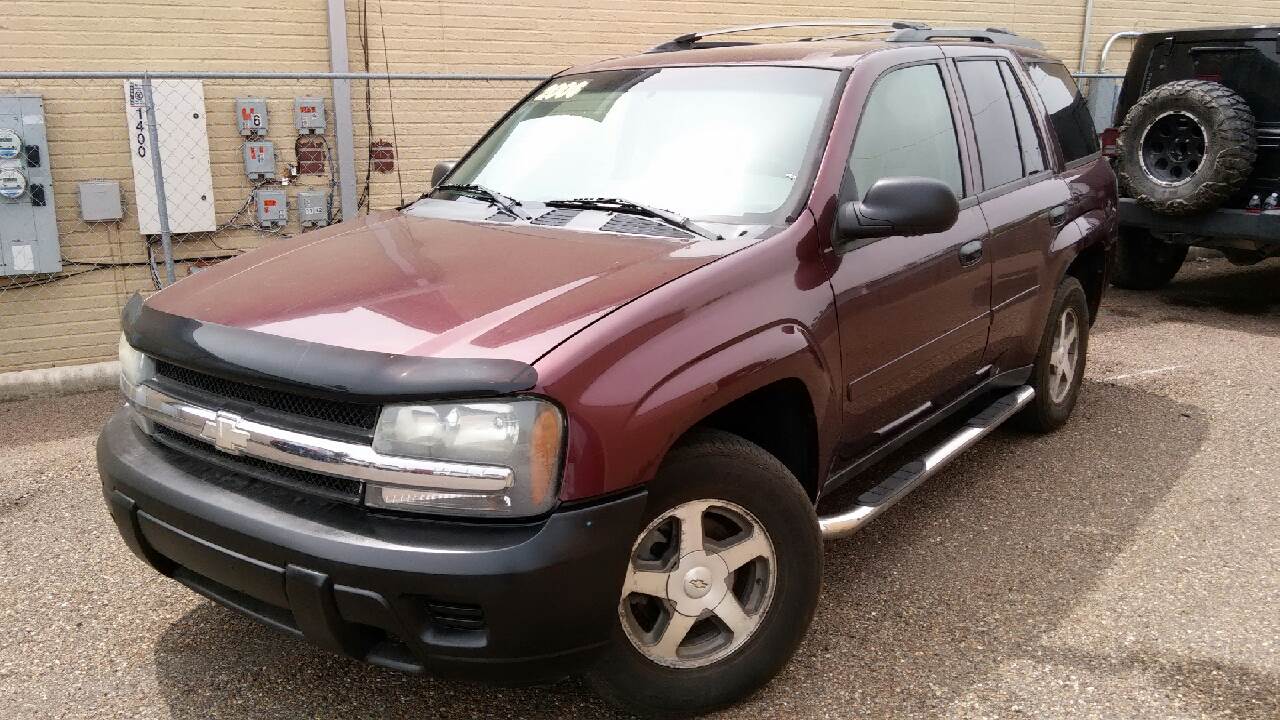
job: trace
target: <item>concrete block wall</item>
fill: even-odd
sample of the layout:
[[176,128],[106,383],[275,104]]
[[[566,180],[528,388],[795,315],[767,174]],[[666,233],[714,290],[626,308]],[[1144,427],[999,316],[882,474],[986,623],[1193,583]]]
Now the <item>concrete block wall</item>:
[[[1085,0],[928,0],[837,2],[694,0],[500,0],[480,3],[437,0],[346,0],[351,70],[382,72],[551,73],[566,66],[638,51],[693,29],[794,18],[882,18],[923,20],[938,24],[1004,26],[1042,40],[1074,69],[1078,61]],[[64,256],[72,260],[113,264],[69,266],[68,278],[21,289],[0,284],[0,372],[96,362],[114,357],[120,309],[130,293],[151,289],[150,270],[142,263],[146,247],[137,232],[120,81],[28,83],[0,80],[0,92],[30,91],[44,94]],[[7,48],[0,70],[244,70],[323,71],[328,69],[327,0],[201,0],[7,0],[0,24],[0,44]],[[369,173],[369,206],[384,209],[425,190],[434,162],[458,157],[530,84],[514,82],[392,83],[370,82],[367,106],[363,83],[353,83],[358,178],[364,186],[368,140],[395,140],[400,173]],[[232,97],[259,93],[269,99],[280,168],[293,159],[290,98],[307,94],[330,95],[327,82],[248,83],[205,81],[206,105],[219,222],[227,220],[250,189],[239,167],[239,139],[230,120]],[[1280,22],[1277,0],[1241,0],[1226,6],[1199,0],[1177,4],[1152,0],[1095,0],[1090,69],[1105,39],[1114,31],[1210,24]],[[118,224],[86,226],[78,220],[77,179],[119,179],[125,191],[126,219]],[[229,229],[211,237],[188,238],[178,246],[180,257],[218,254],[273,241],[259,232]],[[1122,70],[1127,59],[1127,44],[1120,44],[1109,67]],[[304,178],[303,184],[322,185],[326,178]]]

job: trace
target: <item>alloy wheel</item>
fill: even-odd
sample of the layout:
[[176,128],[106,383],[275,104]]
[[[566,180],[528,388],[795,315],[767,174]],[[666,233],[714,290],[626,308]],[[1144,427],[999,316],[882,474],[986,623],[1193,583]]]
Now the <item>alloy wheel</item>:
[[731,502],[706,499],[683,503],[658,516],[641,534],[633,548],[619,605],[619,616],[626,636],[638,652],[657,664],[674,668],[702,667],[724,659],[741,647],[759,628],[771,605],[777,573],[773,543],[762,525],[750,512]]
[[1189,182],[1203,163],[1206,147],[1206,133],[1204,127],[1192,116],[1182,112],[1172,111],[1160,116],[1146,129],[1141,140],[1140,157],[1145,172],[1154,182],[1167,187],[1175,187]]
[[1060,316],[1049,358],[1049,392],[1051,400],[1056,404],[1061,402],[1067,397],[1075,381],[1077,364],[1079,359],[1080,339],[1079,319],[1074,309],[1066,306]]

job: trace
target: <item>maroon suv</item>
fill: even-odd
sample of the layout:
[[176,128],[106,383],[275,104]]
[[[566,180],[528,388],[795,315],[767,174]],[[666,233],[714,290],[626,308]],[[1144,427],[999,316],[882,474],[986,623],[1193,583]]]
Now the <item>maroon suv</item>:
[[[1075,404],[1116,230],[1116,184],[1070,76],[1062,65],[1014,35],[895,25],[878,41],[833,38],[756,45],[705,39],[728,31],[691,34],[648,53],[565,71],[530,93],[418,202],[276,243],[188,278],[125,311],[121,355],[125,406],[108,423],[97,446],[105,497],[126,544],[152,567],[205,596],[328,649],[397,669],[526,682],[586,669],[602,694],[639,713],[687,714],[733,702],[771,679],[797,647],[814,611],[822,574],[822,539],[855,531],[1007,418],[1042,432],[1063,425]],[[943,439],[887,477],[864,472],[931,428]],[[845,511],[818,518],[815,503],[849,481],[861,483]]]

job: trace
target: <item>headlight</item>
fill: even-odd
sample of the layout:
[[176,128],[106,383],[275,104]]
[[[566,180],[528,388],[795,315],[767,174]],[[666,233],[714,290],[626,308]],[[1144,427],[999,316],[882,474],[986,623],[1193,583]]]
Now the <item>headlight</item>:
[[[379,454],[442,461],[442,467],[453,465],[455,470],[441,474],[441,488],[435,489],[416,484],[402,486],[368,483],[366,490],[366,504],[376,507],[423,511],[448,511],[454,514],[515,517],[535,515],[549,510],[556,501],[564,420],[555,405],[538,399],[519,399],[502,402],[471,402],[389,406],[383,409],[375,430],[373,447]],[[504,469],[510,482],[500,489],[468,490],[469,478],[501,475]]]
[[139,385],[154,373],[154,361],[130,345],[122,332],[119,342],[118,348],[122,382],[130,387]]

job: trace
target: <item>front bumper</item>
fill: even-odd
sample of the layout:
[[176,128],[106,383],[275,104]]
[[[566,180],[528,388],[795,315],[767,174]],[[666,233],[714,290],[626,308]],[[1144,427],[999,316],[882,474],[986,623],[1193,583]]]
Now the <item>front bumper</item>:
[[251,480],[166,449],[153,442],[121,411],[113,416],[98,439],[97,456],[106,502],[126,544],[153,568],[208,597],[285,632],[358,659],[402,670],[504,681],[550,679],[587,664],[609,638],[630,546],[641,526],[646,496],[642,493],[556,513],[536,523],[518,525],[467,523],[383,514]]

